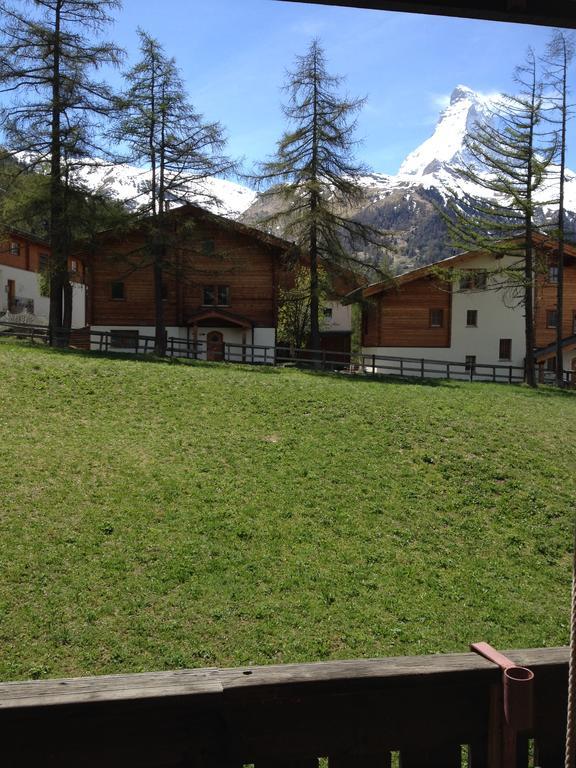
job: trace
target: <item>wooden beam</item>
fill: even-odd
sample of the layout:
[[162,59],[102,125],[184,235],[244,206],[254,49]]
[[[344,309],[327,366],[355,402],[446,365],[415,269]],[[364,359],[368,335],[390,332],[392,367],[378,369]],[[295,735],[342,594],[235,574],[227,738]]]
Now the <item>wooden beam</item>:
[[518,23],[524,23],[544,26],[576,28],[576,0],[487,0],[483,2],[479,0],[414,0],[279,0],[285,2],[302,2],[306,3],[402,12],[417,13]]

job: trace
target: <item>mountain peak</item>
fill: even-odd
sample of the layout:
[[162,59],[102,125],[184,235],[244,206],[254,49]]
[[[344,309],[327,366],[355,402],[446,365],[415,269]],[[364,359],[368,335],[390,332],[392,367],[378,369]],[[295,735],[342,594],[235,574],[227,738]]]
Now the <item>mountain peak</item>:
[[489,116],[491,103],[495,97],[481,94],[464,85],[457,85],[452,92],[449,104],[441,113],[432,135],[406,157],[399,170],[400,176],[421,177],[437,174],[460,159],[465,151],[465,138],[477,121]]
[[456,86],[452,92],[450,99],[450,106],[464,99],[469,99],[475,95],[475,93],[472,89],[467,86],[461,84]]

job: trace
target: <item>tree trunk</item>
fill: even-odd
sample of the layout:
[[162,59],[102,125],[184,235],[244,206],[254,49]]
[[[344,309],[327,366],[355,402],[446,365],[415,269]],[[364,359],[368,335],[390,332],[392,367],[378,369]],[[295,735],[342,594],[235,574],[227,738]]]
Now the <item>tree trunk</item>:
[[531,239],[532,232],[531,223],[528,223],[527,228],[525,254],[525,269],[524,273],[525,283],[525,293],[524,297],[525,315],[525,342],[526,346],[525,359],[525,370],[526,382],[530,387],[537,388],[537,381],[534,350],[535,345],[534,322],[534,283],[533,250]]
[[163,278],[162,255],[155,255],[153,272],[154,276],[155,310],[155,354],[161,356],[165,356],[167,345],[165,320],[163,298]]
[[564,290],[564,252],[565,230],[564,199],[566,140],[567,116],[567,80],[568,58],[565,39],[563,37],[563,65],[561,123],[561,138],[560,177],[558,223],[558,271],[557,294],[556,358],[556,382],[559,387],[563,387],[563,370],[564,366],[562,342],[563,338]]
[[55,5],[55,20],[53,50],[52,111],[51,121],[50,196],[50,214],[51,268],[49,325],[51,346],[63,346],[62,330],[63,326],[63,292],[67,274],[66,255],[64,251],[65,234],[64,229],[64,207],[61,171],[61,112],[60,41],[60,22],[61,2]]

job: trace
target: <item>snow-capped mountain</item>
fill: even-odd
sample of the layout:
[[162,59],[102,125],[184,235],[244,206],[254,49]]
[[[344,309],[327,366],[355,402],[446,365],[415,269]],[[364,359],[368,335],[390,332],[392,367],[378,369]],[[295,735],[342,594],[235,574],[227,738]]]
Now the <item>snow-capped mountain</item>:
[[398,173],[399,177],[421,178],[432,175],[465,159],[463,150],[465,138],[478,120],[488,119],[498,100],[499,96],[487,96],[476,93],[466,86],[458,85],[452,93],[449,104],[442,112],[436,125],[433,135],[408,155],[401,165]]
[[[111,165],[100,160],[94,159],[80,168],[78,172],[78,180],[93,191],[105,191],[134,207],[147,203],[151,175],[151,171],[126,164]],[[256,196],[255,192],[246,187],[228,180],[212,177],[199,182],[190,177],[190,183],[184,185],[173,203],[194,202],[222,215],[236,218],[254,203]]]
[[[357,219],[391,232],[395,251],[391,259],[395,269],[401,271],[415,264],[428,263],[450,254],[445,226],[437,209],[445,204],[449,189],[461,189],[464,193],[486,195],[484,188],[462,181],[455,172],[456,165],[469,159],[465,146],[465,138],[477,121],[490,118],[502,96],[498,94],[483,95],[463,85],[458,85],[451,94],[449,103],[441,113],[432,135],[406,157],[395,175],[374,173],[367,175],[360,180],[366,192],[363,204],[353,213]],[[551,168],[550,182],[535,195],[541,206],[538,217],[541,221],[549,220],[554,214],[554,208],[548,202],[556,197],[558,168]],[[568,170],[566,174],[565,196],[569,231],[576,235],[576,174]],[[257,199],[241,218],[246,222],[255,223],[271,211],[274,202]]]

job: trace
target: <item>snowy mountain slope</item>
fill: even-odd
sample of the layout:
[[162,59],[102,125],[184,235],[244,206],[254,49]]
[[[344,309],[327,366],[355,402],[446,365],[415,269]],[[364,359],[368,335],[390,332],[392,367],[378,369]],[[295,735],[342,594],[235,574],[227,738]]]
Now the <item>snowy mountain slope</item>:
[[[96,159],[78,171],[78,180],[93,191],[105,191],[135,207],[147,203],[151,171],[125,164],[112,165]],[[199,183],[191,177],[189,182],[174,203],[193,202],[202,205],[216,213],[236,218],[252,205],[256,197],[256,193],[244,186],[227,180],[211,177]]]
[[[392,232],[396,250],[390,258],[395,269],[399,271],[415,264],[427,263],[451,254],[446,237],[446,229],[438,210],[445,205],[450,189],[461,189],[462,193],[482,196],[487,194],[482,187],[461,180],[454,171],[457,165],[468,160],[465,139],[477,120],[489,118],[501,96],[497,94],[480,94],[461,84],[452,92],[448,106],[441,113],[432,135],[406,157],[395,175],[373,173],[363,177],[360,182],[366,192],[361,206],[353,213],[356,218],[372,225]],[[535,196],[541,207],[537,215],[541,222],[552,221],[555,214],[554,206],[550,202],[557,196],[558,167],[551,169],[550,180]],[[566,174],[565,198],[569,233],[576,236],[576,174],[568,170]],[[257,199],[241,218],[253,224],[270,212],[271,202]]]

